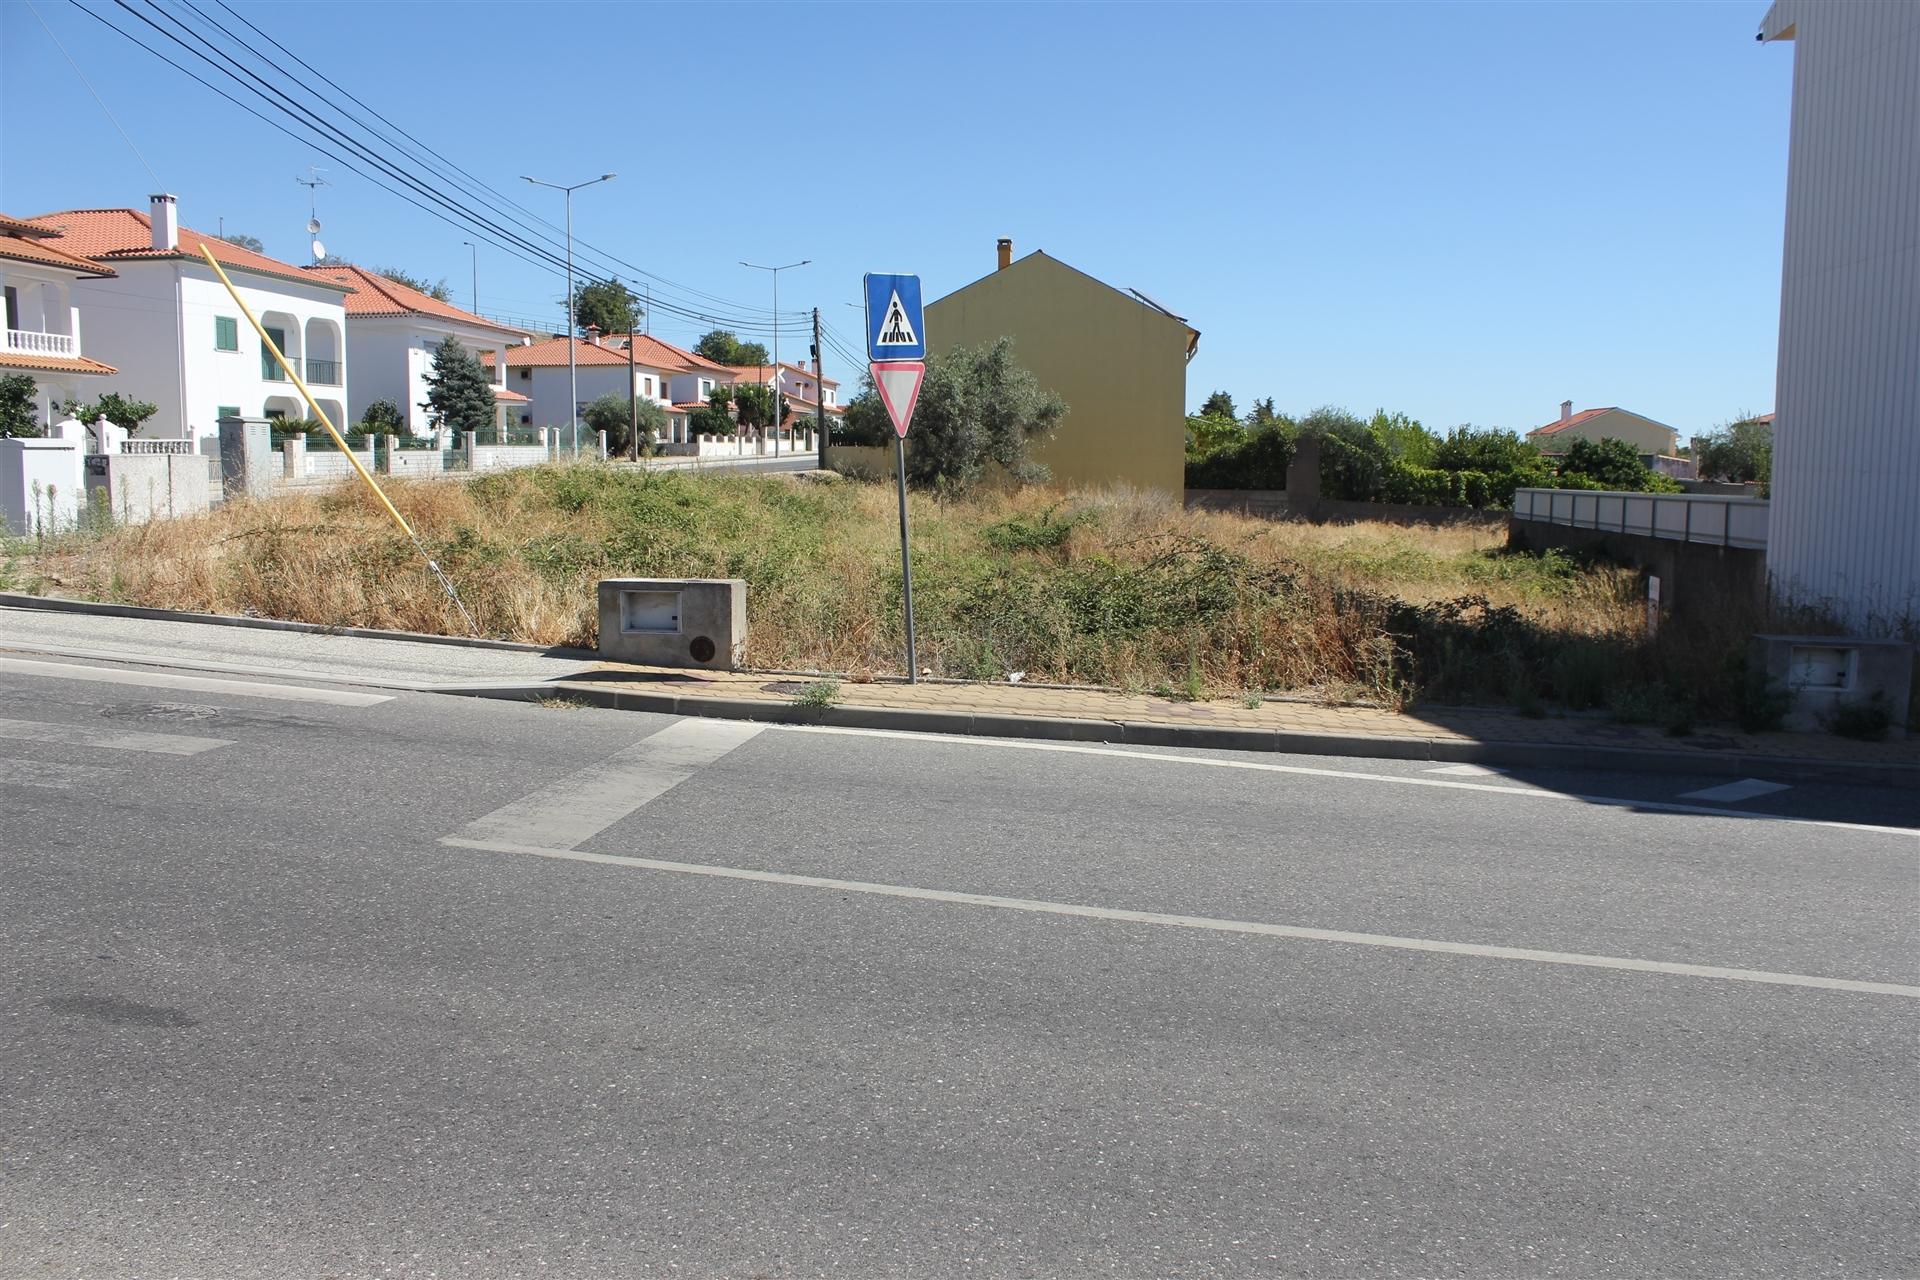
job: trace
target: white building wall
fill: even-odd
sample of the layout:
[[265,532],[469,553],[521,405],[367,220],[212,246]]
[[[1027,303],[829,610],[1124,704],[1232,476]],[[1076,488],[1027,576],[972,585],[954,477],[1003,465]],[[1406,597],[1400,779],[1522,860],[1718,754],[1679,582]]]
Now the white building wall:
[[[504,387],[529,397],[531,404],[518,407],[537,426],[566,426],[571,420],[568,411],[568,368],[561,365],[533,367],[527,370],[532,377],[523,379],[521,369],[510,369]],[[655,389],[654,400],[664,405],[673,401],[662,398],[661,388],[668,385],[669,372],[637,363],[631,391],[626,366],[589,365],[578,368],[579,401],[582,406],[605,394],[640,394],[643,399],[645,380],[651,378]]]
[[500,369],[500,356],[508,347],[508,338],[480,329],[450,324],[438,325],[419,317],[400,316],[392,317],[359,317],[349,320],[347,347],[353,371],[350,413],[356,422],[373,402],[384,399],[395,402],[410,432],[424,436],[432,430],[428,412],[421,407],[428,395],[427,377],[432,373],[434,351],[447,336],[454,336],[478,358],[493,352],[494,362],[489,371],[490,376]]
[[1776,595],[1787,601],[1827,606],[1858,629],[1882,633],[1920,624],[1920,4],[1899,0],[1779,0],[1765,16],[1763,38],[1792,40],[1794,67],[1773,467],[1769,572]]
[[[118,368],[118,374],[90,381],[89,386],[153,402],[160,410],[141,432],[145,438],[197,438],[216,434],[219,407],[238,407],[245,416],[261,416],[269,399],[299,399],[293,384],[261,378],[261,342],[214,274],[206,266],[175,260],[116,262],[117,278],[75,281],[72,295],[87,337],[88,355]],[[343,341],[345,330],[341,291],[270,280],[244,272],[231,272],[233,282],[257,317],[272,311],[293,319],[286,324],[290,358],[304,353],[307,321],[317,318],[332,323]],[[239,351],[216,350],[216,316],[235,319]],[[343,369],[341,385],[313,388],[322,403],[346,407],[349,374]]]
[[72,286],[73,305],[79,314],[88,356],[117,368],[117,374],[87,379],[83,395],[90,400],[110,391],[156,404],[158,411],[142,430],[147,437],[184,438],[181,354],[179,340],[176,263],[169,261],[116,263],[117,277],[108,279],[77,279]]

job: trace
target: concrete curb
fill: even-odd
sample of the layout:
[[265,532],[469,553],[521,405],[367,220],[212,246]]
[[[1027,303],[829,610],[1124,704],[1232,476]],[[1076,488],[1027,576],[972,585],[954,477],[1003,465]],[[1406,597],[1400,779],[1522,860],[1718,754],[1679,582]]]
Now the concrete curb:
[[557,658],[600,662],[598,651],[469,637],[458,637],[380,629],[330,626],[281,620],[194,612],[0,592],[0,607],[149,620],[183,622],[274,631],[343,636],[548,655]]
[[[541,701],[568,698],[607,708],[674,715],[1007,738],[1526,767],[1635,772],[1672,772],[1796,783],[1824,782],[1920,789],[1920,766],[1849,763],[1812,759],[1528,742],[1475,741],[1423,736],[1338,735],[1288,731],[838,705],[818,708],[758,700],[609,688],[602,683],[564,680],[538,683],[510,680],[407,685],[368,678],[135,655],[71,651],[71,655],[290,679],[306,679],[500,700]],[[189,612],[0,592],[0,606],[61,612],[409,642],[526,653],[599,663],[599,652],[511,642]]]
[[1895,787],[1920,787],[1920,767],[1882,764],[1852,765],[1829,761],[1736,754],[1714,755],[1653,749],[1518,742],[1485,742],[1421,736],[1349,735],[837,705],[815,707],[748,699],[610,688],[593,682],[563,681],[544,684],[436,685],[434,693],[516,701],[574,700],[609,709],[698,717],[956,735],[1128,745],[1599,771],[1675,773],[1798,783],[1822,782]]

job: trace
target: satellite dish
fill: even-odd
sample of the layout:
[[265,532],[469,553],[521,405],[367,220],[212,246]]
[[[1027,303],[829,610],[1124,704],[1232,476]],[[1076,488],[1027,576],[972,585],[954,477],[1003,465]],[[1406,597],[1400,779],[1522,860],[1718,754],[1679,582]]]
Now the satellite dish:
[[322,228],[320,221],[316,218],[310,218],[306,226],[306,230],[311,234],[317,234]]
[[314,261],[317,262],[324,260],[327,255],[325,245],[317,238],[311,242],[311,250]]

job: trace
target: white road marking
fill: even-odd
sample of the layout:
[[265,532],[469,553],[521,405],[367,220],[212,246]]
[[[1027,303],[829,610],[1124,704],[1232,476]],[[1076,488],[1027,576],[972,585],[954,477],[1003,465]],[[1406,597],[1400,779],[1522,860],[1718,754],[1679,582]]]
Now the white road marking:
[[1074,904],[617,855],[464,837],[442,837],[442,845],[689,875],[1028,912],[1198,930],[1462,956],[1885,995],[1920,1000],[1920,986],[1661,961],[1405,937]]
[[759,734],[766,726],[743,721],[685,719],[548,788],[510,803],[474,821],[451,838],[515,844],[541,843],[544,847],[573,848],[663,794]]
[[393,695],[261,683],[149,671],[94,667],[0,657],[0,674],[7,673],[42,677],[206,692],[248,697],[355,707],[369,706],[392,700]]
[[1421,776],[1412,776],[1304,766],[1046,741],[833,726],[767,725],[777,731],[911,740],[965,748],[992,748],[1098,756],[1157,763],[1352,780],[1416,787],[1448,789],[1552,801],[1570,801],[1598,806],[1746,820],[1894,835],[1920,841],[1920,829],[1783,816],[1710,806],[1582,794],[1538,788],[1499,785]]
[[16,785],[48,789],[72,789],[88,777],[87,771],[77,767],[54,762],[31,760],[7,760],[0,763],[0,785]]
[[1744,779],[1739,781],[1681,794],[1681,799],[1706,801],[1718,803],[1735,803],[1790,789],[1790,785],[1755,779]]
[[50,743],[65,743],[94,748],[137,751],[173,755],[193,755],[233,744],[229,740],[175,735],[107,730],[90,726],[0,719],[0,738]]
[[1424,770],[1425,773],[1451,776],[1470,777],[1503,776],[1503,770],[1475,764],[1462,763],[1435,767]]

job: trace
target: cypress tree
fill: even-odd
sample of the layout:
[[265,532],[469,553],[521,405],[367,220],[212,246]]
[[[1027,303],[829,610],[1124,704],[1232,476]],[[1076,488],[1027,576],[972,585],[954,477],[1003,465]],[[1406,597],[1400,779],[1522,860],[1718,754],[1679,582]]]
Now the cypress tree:
[[427,410],[435,424],[458,432],[485,430],[495,426],[495,404],[492,387],[484,366],[453,337],[447,337],[436,347],[433,357],[433,372],[427,376],[428,395],[421,407]]

